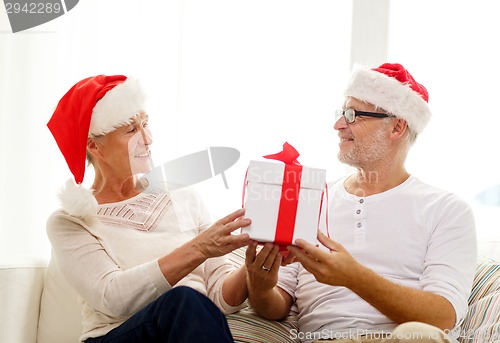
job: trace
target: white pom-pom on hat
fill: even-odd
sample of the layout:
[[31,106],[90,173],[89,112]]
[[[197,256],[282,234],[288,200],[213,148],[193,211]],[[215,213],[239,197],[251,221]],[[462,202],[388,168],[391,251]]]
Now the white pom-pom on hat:
[[70,215],[87,219],[96,215],[98,208],[98,203],[93,194],[93,190],[85,188],[81,185],[77,185],[71,178],[66,183],[64,188],[59,193],[59,198],[61,202],[62,209]]

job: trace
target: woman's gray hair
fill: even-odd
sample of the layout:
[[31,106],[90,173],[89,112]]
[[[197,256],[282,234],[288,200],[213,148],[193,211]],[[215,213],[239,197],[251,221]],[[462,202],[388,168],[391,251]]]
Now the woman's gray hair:
[[86,154],[87,166],[93,165],[92,164],[92,157],[88,150],[88,149],[86,150]]

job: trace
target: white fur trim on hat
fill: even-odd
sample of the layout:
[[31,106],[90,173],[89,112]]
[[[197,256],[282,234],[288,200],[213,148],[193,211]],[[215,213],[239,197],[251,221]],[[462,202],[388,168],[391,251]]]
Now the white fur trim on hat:
[[93,191],[75,183],[73,179],[69,179],[66,183],[64,188],[59,193],[59,198],[61,202],[62,209],[70,215],[87,219],[96,216],[98,208],[98,203],[93,194]]
[[131,78],[127,78],[123,83],[119,84],[107,92],[104,97],[97,102],[93,110],[91,120],[89,134],[94,136],[106,134],[125,124],[129,123],[131,118],[144,111],[145,96],[137,79]]
[[364,101],[383,109],[389,113],[405,120],[410,128],[417,133],[421,133],[431,117],[431,112],[427,103],[418,93],[414,91],[406,84],[400,82],[394,78],[370,69],[360,67],[356,67],[352,73],[344,96],[352,97]]

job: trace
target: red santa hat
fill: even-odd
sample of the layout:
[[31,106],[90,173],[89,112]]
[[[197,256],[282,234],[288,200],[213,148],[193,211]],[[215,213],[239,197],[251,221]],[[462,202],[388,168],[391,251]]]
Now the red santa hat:
[[410,128],[418,134],[422,132],[431,117],[431,112],[428,105],[428,93],[425,87],[417,82],[407,70],[400,64],[385,63],[377,68],[370,69],[358,66],[354,68],[349,81],[345,92],[345,96],[350,96],[369,103],[387,111],[387,112],[405,120]]
[[[109,133],[117,128],[130,122],[133,117],[144,111],[144,105],[145,97],[137,80],[121,75],[98,75],[81,80],[75,84],[61,99],[47,125],[55,139],[74,177],[76,184],[80,185],[84,179],[86,160],[86,150],[88,138]],[[70,180],[60,195],[63,207],[68,213],[78,216],[85,216],[93,212],[98,203],[93,196],[91,190],[87,190],[82,187],[77,187],[74,182]]]

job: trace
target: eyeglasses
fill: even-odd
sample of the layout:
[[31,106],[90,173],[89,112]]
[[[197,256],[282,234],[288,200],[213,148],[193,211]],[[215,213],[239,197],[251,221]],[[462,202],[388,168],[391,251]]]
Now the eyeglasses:
[[392,117],[393,116],[385,113],[380,113],[370,112],[360,111],[352,109],[347,109],[343,110],[338,110],[335,112],[335,116],[336,122],[343,115],[347,123],[351,124],[355,122],[356,116],[364,116],[380,118]]

